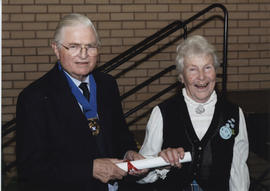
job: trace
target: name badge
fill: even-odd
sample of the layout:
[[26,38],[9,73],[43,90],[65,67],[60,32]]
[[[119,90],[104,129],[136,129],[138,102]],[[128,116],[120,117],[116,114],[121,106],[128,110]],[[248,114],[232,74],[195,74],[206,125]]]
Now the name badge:
[[98,118],[89,118],[88,121],[89,129],[90,129],[93,136],[97,136],[100,132],[100,127]]

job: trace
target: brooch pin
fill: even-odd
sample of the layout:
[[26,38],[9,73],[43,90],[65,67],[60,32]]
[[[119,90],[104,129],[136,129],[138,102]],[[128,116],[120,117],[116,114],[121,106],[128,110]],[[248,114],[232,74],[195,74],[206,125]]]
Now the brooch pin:
[[205,112],[205,109],[201,103],[196,109],[195,107],[195,111],[197,114],[201,114]]
[[235,131],[234,129],[235,125],[235,121],[232,117],[230,120],[227,120],[226,124],[220,128],[219,135],[220,133],[221,138],[225,139],[226,140],[230,138],[231,138],[232,135],[235,135]]
[[91,131],[93,136],[97,136],[100,132],[100,126],[98,120],[98,118],[89,118],[88,121],[89,128]]

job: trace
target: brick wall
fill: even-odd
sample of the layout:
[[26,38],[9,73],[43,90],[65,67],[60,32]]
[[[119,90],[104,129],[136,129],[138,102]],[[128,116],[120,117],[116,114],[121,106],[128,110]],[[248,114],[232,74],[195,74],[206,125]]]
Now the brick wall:
[[[165,0],[62,0],[2,0],[2,85],[2,124],[15,117],[16,103],[19,92],[30,83],[40,77],[52,67],[56,60],[50,45],[56,25],[60,18],[69,13],[74,12],[85,14],[93,21],[99,33],[102,44],[99,66],[103,64],[168,24],[176,20],[186,20],[198,12],[213,3],[221,3],[225,5],[229,13],[228,90],[249,90],[270,89],[270,0],[264,0]],[[152,57],[146,62],[138,64],[133,70],[126,73],[118,79],[119,87],[122,94],[168,66],[174,64],[175,53],[175,43]],[[149,86],[142,89],[134,95],[127,98],[123,101],[124,112],[126,112],[169,85],[176,81],[175,70],[155,81]],[[223,22],[216,16],[212,21],[206,23],[191,33],[205,35],[217,48],[222,60]],[[149,50],[145,51],[111,73],[116,74],[125,68],[144,58],[165,44],[181,35],[183,31],[178,31]],[[215,15],[223,16],[223,12],[219,9],[215,9],[188,25],[188,30],[199,25],[208,18]],[[11,161],[15,159],[14,152],[14,142],[10,147],[4,148],[4,161]],[[162,97],[142,110],[130,116],[126,121],[129,121],[175,92],[173,90],[170,94]],[[144,130],[148,115],[131,126],[131,130],[140,129]]]
[[[68,13],[75,12],[87,15],[94,23],[99,33],[102,44],[99,66],[101,65],[160,29],[175,20],[185,20],[214,2],[224,4],[228,10],[229,16],[228,90],[270,89],[270,83],[270,4],[269,0],[165,0],[59,0],[2,0],[2,23],[2,46],[2,70],[3,74],[2,87],[2,123],[15,118],[16,103],[19,92],[30,83],[41,76],[51,68],[56,59],[50,47],[50,43],[57,23],[61,17]],[[118,80],[121,93],[126,92],[144,80],[170,65],[174,64],[175,48],[175,43],[152,57],[146,62],[140,64],[130,71],[121,76]],[[144,88],[134,95],[124,100],[123,105],[125,112],[134,107],[150,96],[176,81],[175,71],[154,82],[148,87]],[[220,51],[222,47],[223,21],[216,17],[211,21],[206,23],[191,34],[201,34],[207,37]],[[116,74],[123,69],[153,52],[166,43],[178,36],[183,31],[179,31],[159,43],[119,68],[110,74]],[[188,25],[189,30],[214,15],[224,15],[220,9],[215,9]],[[147,118],[141,120],[130,128],[134,129],[144,129]],[[145,111],[160,101],[158,100],[142,110]],[[132,119],[139,114],[134,114],[128,120]],[[219,53],[221,59],[223,54]]]

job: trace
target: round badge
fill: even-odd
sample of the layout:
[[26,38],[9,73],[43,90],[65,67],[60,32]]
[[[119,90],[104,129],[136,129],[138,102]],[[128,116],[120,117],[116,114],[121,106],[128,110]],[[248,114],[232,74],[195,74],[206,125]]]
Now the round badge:
[[219,132],[221,137],[226,140],[229,139],[232,135],[232,130],[227,126],[223,126],[220,128],[220,132]]

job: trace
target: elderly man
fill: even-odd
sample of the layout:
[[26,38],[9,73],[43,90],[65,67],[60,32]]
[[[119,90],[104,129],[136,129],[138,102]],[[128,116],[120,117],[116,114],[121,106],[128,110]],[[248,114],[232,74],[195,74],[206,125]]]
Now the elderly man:
[[97,33],[91,21],[85,16],[78,14],[71,14],[64,17],[57,26],[52,47],[58,60],[57,64],[46,74],[23,90],[19,96],[17,106],[17,153],[18,175],[21,190],[69,190],[88,191],[93,190],[98,191],[118,189],[114,181],[120,179],[128,173],[117,167],[116,163],[123,161],[116,158],[123,158],[133,160],[144,158],[135,151],[136,145],[131,134],[128,130],[124,119],[116,81],[109,75],[94,71],[97,64],[98,50],[100,43]]

